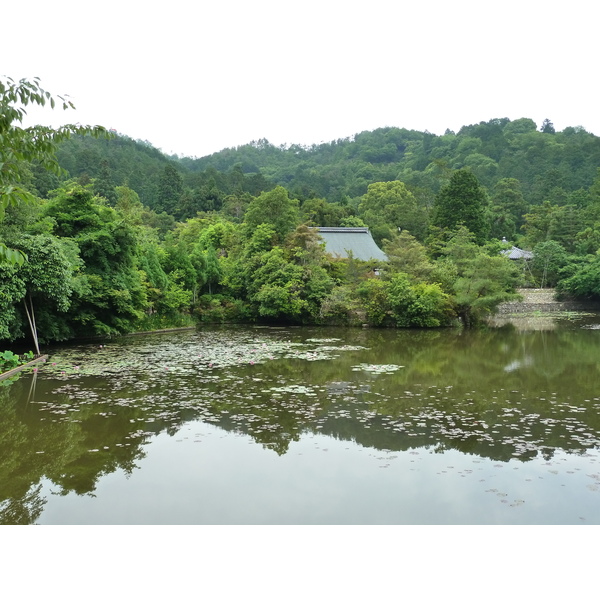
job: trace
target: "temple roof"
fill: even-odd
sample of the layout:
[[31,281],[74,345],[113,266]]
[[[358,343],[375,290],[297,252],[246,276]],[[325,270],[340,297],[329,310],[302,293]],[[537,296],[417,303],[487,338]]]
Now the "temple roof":
[[386,255],[377,245],[373,239],[367,227],[317,227],[316,229],[325,242],[325,249],[328,254],[342,258],[348,258],[348,253],[351,251],[353,258],[365,261],[374,260],[387,261],[388,259]]
[[533,258],[533,252],[527,251],[514,246],[511,247],[513,248],[501,251],[501,255],[502,254],[513,260],[522,259],[529,260]]

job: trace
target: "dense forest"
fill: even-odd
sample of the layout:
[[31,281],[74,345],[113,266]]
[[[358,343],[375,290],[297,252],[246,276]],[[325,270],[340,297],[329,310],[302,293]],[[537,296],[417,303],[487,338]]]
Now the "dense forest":
[[[38,84],[6,81],[0,87],[0,339],[6,343],[36,334],[44,342],[202,322],[258,322],[421,327],[477,324],[501,302],[515,298],[516,285],[556,287],[560,294],[584,298],[600,298],[600,138],[577,126],[556,131],[548,119],[539,126],[530,119],[494,119],[440,135],[397,128],[385,128],[316,146],[274,146],[264,139],[201,158],[166,156],[146,142],[96,128],[76,128],[57,131],[21,127],[20,101],[51,100]],[[367,226],[390,260],[382,264],[330,257],[312,226]],[[533,251],[534,259],[519,264],[500,253],[514,245]]]

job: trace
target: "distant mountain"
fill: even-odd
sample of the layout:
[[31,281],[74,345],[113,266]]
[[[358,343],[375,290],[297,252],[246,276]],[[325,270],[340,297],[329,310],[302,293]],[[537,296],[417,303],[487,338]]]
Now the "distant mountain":
[[457,133],[448,131],[443,135],[391,127],[358,133],[353,137],[310,146],[274,146],[264,139],[235,148],[229,148],[199,159],[168,157],[147,143],[120,136],[113,140],[77,138],[64,143],[59,150],[59,162],[72,176],[107,177],[116,185],[128,185],[137,191],[145,204],[160,209],[159,191],[161,175],[168,164],[177,170],[192,200],[180,216],[194,216],[189,211],[217,209],[228,194],[246,192],[254,195],[277,184],[282,185],[301,200],[314,197],[324,198],[332,202],[344,202],[362,196],[372,182],[401,180],[412,189],[427,195],[435,194],[455,169],[467,167],[473,171],[482,185],[491,191],[497,182],[506,178],[517,179],[528,204],[540,204],[545,198],[565,205],[577,190],[590,188],[600,165],[600,138],[579,127],[569,127],[557,133],[549,121],[545,121],[541,132],[533,120],[525,118],[511,121],[505,117],[462,127]]
[[106,177],[113,186],[125,185],[135,190],[146,206],[153,206],[157,201],[159,178],[166,165],[171,165],[183,171],[182,167],[147,142],[139,141],[118,134],[115,138],[107,140],[88,137],[75,137],[63,143],[58,149],[57,156],[60,166],[67,170],[70,176],[78,178],[85,177],[91,178]]
[[368,185],[375,181],[401,180],[411,186],[437,191],[449,170],[470,167],[483,185],[490,189],[502,178],[514,178],[520,180],[524,194],[536,204],[553,188],[560,188],[567,193],[590,186],[600,165],[600,138],[579,127],[568,127],[561,132],[555,132],[550,121],[545,121],[540,132],[532,119],[523,118],[518,120],[498,119],[462,127],[458,133],[449,131],[440,136],[425,132],[390,127],[359,133],[353,137],[311,146],[275,146],[264,140],[222,151],[200,159],[181,159],[180,163],[190,170],[201,171],[211,167],[225,172],[237,165],[246,173],[259,172],[301,197],[316,196],[335,201],[364,194]]

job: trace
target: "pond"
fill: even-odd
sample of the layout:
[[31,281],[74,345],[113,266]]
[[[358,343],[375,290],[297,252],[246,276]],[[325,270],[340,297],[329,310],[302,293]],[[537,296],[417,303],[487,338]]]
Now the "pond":
[[225,326],[122,338],[100,343],[53,348],[46,364],[0,386],[0,523],[10,524],[600,524],[600,316],[572,319],[553,318],[551,327],[521,328],[508,325],[480,331],[448,330],[396,330]]

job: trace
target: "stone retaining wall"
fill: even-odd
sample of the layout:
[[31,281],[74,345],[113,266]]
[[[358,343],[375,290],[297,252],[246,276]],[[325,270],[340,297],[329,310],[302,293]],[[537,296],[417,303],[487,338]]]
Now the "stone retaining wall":
[[560,302],[555,300],[555,291],[552,289],[520,289],[516,291],[523,296],[523,302],[512,302],[501,304],[498,308],[498,315],[517,314],[540,312],[546,313],[551,312],[595,311],[600,311],[600,303],[589,301],[564,301]]

